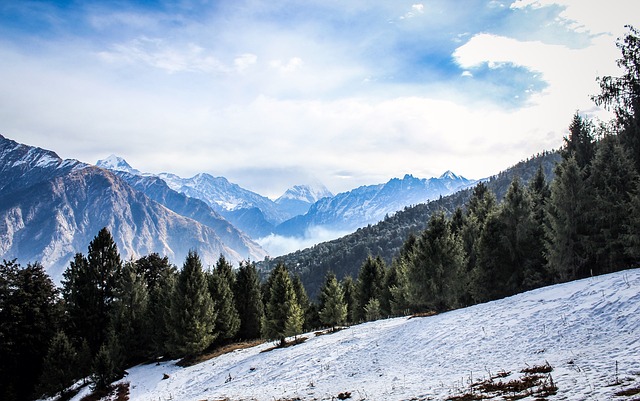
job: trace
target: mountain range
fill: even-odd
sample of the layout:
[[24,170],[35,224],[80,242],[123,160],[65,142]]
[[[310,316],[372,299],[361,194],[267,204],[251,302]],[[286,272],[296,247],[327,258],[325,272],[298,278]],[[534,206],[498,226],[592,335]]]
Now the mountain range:
[[381,220],[387,215],[392,214],[408,206],[426,202],[455,192],[474,185],[477,181],[464,178],[448,171],[437,178],[421,179],[406,174],[402,179],[394,178],[383,184],[362,186],[349,191],[334,195],[322,184],[317,182],[312,185],[297,185],[289,189],[275,201],[231,183],[225,177],[214,177],[205,173],[198,174],[190,178],[182,178],[172,173],[148,174],[133,168],[123,159],[113,154],[106,159],[98,161],[96,165],[108,169],[141,177],[156,177],[165,181],[170,188],[189,197],[202,200],[238,228],[256,240],[272,235],[290,238],[307,238],[314,230],[321,229],[325,232],[347,233]]
[[[234,262],[247,259],[260,260],[267,254],[261,247],[219,215],[202,205],[163,187],[163,182],[146,183],[149,193],[153,187],[158,195],[155,200],[130,184],[127,180],[108,170],[74,160],[63,160],[54,152],[17,143],[0,135],[0,257],[10,260],[16,258],[22,263],[41,262],[56,282],[60,282],[64,270],[76,252],[85,252],[89,243],[102,227],[107,227],[112,233],[123,259],[135,258],[154,252],[167,256],[178,266],[191,248],[197,250],[204,260],[212,262],[222,255]],[[174,212],[181,201],[192,217]],[[163,195],[167,201],[168,207],[159,202]]]
[[364,186],[335,195],[319,182],[291,187],[275,201],[230,182],[225,178],[202,173],[189,178],[182,178],[172,173],[150,174],[134,169],[126,160],[113,155],[92,165],[75,160],[63,160],[55,152],[22,144],[0,136],[0,257],[7,259],[17,258],[21,263],[40,262],[46,267],[55,281],[59,282],[66,267],[76,253],[86,251],[88,244],[102,227],[107,227],[111,231],[124,259],[136,258],[154,252],[168,256],[173,263],[179,265],[190,249],[196,249],[207,264],[223,255],[234,263],[246,259],[260,261],[270,253],[259,244],[264,237],[302,238],[318,227],[328,231],[346,233],[375,222],[410,205],[425,202],[470,186],[476,183],[448,172],[437,178],[421,179],[408,175],[401,179],[395,178],[383,184]]

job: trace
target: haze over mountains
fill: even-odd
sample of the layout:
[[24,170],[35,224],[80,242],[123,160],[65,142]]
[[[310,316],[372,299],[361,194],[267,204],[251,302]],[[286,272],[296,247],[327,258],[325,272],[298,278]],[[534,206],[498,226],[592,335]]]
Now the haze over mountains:
[[[205,173],[198,174],[190,178],[182,178],[172,173],[160,173],[155,176],[162,179],[174,190],[190,197],[202,200],[236,226],[261,244],[273,257],[347,234],[367,225],[375,223],[407,206],[426,202],[471,186],[477,182],[447,171],[438,178],[420,179],[407,174],[402,179],[394,178],[383,184],[363,186],[334,196],[323,184],[317,182],[312,185],[298,185],[291,188],[275,201],[231,183],[224,177],[214,177]],[[133,168],[122,158],[112,155],[108,159],[98,161],[97,166],[142,177],[155,177],[148,173],[143,173]]]
[[180,265],[189,249],[196,249],[206,261],[213,261],[221,254],[234,262],[248,259],[258,261],[269,255],[276,256],[337,237],[378,221],[409,205],[425,202],[470,186],[475,182],[448,172],[437,178],[421,179],[408,175],[381,184],[364,186],[334,196],[325,186],[318,182],[292,187],[275,201],[230,182],[225,178],[203,173],[185,179],[170,173],[152,174],[138,171],[117,155],[100,161],[94,166],[75,160],[62,160],[55,152],[21,144],[0,135],[0,257],[7,259],[17,258],[21,263],[41,262],[57,282],[76,252],[85,252],[89,242],[102,227],[109,227],[124,259],[140,257],[153,252],[168,256],[173,263]]

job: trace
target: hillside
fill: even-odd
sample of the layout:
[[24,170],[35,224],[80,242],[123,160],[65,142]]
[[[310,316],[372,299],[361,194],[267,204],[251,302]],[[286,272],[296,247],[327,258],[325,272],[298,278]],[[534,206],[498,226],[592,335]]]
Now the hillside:
[[[634,399],[633,395],[613,397],[619,391],[633,389],[640,393],[640,292],[640,268],[539,289],[500,300],[425,318],[396,318],[354,326],[331,335],[315,336],[309,333],[307,342],[293,347],[264,352],[272,343],[234,352],[188,368],[180,368],[173,362],[137,366],[128,370],[129,374],[124,380],[130,383],[130,400],[135,401],[168,400],[331,400],[349,392],[353,400],[444,400],[467,392],[470,384],[501,375],[507,377],[494,379],[493,383],[513,381],[523,377],[522,369],[549,364],[553,371],[541,375],[541,381],[557,386],[557,395],[547,399],[581,400],[590,399],[614,399],[622,401]],[[496,393],[484,393],[491,399],[504,399]],[[73,399],[77,401],[89,390],[85,388]]]
[[[326,274],[331,269],[340,279],[349,275],[356,278],[360,267],[368,255],[381,256],[388,265],[411,233],[418,233],[424,230],[431,215],[441,209],[450,214],[458,207],[463,207],[471,195],[473,189],[466,189],[437,200],[409,207],[386,218],[375,225],[370,225],[338,239],[318,244],[312,247],[274,258],[269,258],[258,264],[263,271],[270,271],[277,263],[282,262],[292,271],[300,275],[305,287],[312,298],[316,296]],[[514,177],[519,177],[523,183],[527,184],[541,165],[548,180],[553,179],[553,170],[560,157],[558,152],[545,152],[520,163],[486,180],[488,186],[496,195],[498,199],[502,198]]]

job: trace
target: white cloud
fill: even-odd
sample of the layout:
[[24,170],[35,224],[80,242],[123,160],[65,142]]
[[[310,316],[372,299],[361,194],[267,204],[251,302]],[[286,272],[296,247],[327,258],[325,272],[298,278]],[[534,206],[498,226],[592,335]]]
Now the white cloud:
[[304,63],[300,57],[293,57],[285,62],[281,60],[273,60],[269,63],[272,68],[276,69],[282,73],[291,73],[296,71],[302,67]]
[[234,64],[236,68],[240,73],[256,63],[258,58],[255,54],[246,53],[234,59]]

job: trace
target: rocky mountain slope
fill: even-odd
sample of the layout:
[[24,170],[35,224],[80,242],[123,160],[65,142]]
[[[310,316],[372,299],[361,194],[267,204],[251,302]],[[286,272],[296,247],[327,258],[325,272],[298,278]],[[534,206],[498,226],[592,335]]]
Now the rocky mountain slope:
[[[212,263],[222,254],[233,262],[248,258],[259,260],[266,254],[260,247],[239,233],[235,236],[241,243],[228,244],[222,241],[217,229],[176,213],[147,196],[110,171],[73,160],[63,160],[53,152],[21,144],[0,136],[0,257],[6,259],[17,258],[20,263],[41,262],[55,281],[59,282],[63,271],[76,252],[85,252],[89,243],[102,227],[107,227],[112,233],[123,259],[135,258],[154,252],[168,256],[175,264],[181,264],[189,249],[196,249],[205,261]],[[231,225],[224,230],[234,230]]]

